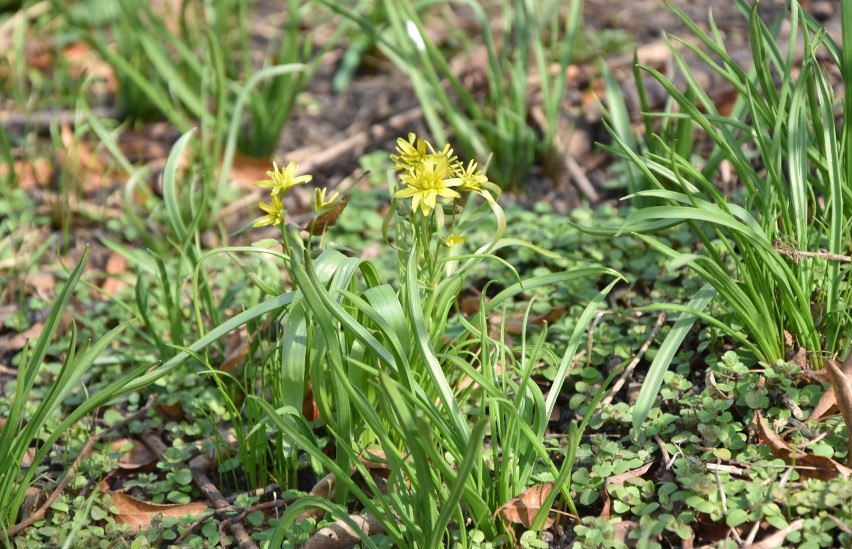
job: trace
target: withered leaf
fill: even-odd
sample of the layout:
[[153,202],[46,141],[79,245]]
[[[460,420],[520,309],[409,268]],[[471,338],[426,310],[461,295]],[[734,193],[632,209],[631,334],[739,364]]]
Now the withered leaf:
[[[498,515],[506,521],[515,524],[520,524],[528,528],[530,527],[534,518],[541,508],[543,503],[553,488],[553,483],[546,483],[544,484],[532,486],[520,495],[510,500],[497,509],[495,516]],[[548,517],[544,525],[549,528],[553,523],[553,518]]]
[[151,524],[154,517],[158,515],[177,518],[187,515],[199,515],[209,511],[209,507],[204,503],[197,502],[185,504],[155,504],[137,499],[122,493],[111,494],[114,507],[119,511],[114,520],[120,524],[127,524],[137,530],[148,528]]
[[755,411],[755,418],[761,437],[775,456],[794,466],[801,476],[807,478],[814,478],[822,480],[829,480],[840,475],[847,478],[852,474],[852,469],[830,458],[815,455],[792,449],[766,422],[759,411]]

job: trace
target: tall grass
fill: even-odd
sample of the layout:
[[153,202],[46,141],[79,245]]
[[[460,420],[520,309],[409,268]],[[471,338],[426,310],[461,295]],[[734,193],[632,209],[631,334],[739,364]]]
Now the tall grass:
[[[852,344],[848,270],[852,195],[849,186],[852,164],[847,149],[852,132],[844,102],[844,123],[839,132],[835,123],[836,101],[832,84],[819,56],[824,52],[837,63],[845,79],[852,77],[852,65],[840,57],[837,45],[792,0],[788,14],[791,32],[785,46],[778,38],[780,19],[768,27],[758,16],[757,7],[737,2],[748,19],[753,65],[745,68],[733,59],[711,17],[709,34],[704,32],[679,9],[669,6],[700,43],[677,40],[708,68],[721,76],[739,94],[730,114],[722,116],[681,53],[672,46],[674,64],[685,83],[685,90],[651,67],[640,67],[666,89],[673,101],[671,111],[660,115],[643,112],[646,128],[652,128],[657,119],[677,121],[678,131],[691,146],[685,150],[677,141],[646,134],[643,147],[629,142],[621,131],[613,131],[614,152],[627,161],[648,187],[631,195],[646,200],[628,219],[621,232],[634,234],[650,248],[671,258],[673,267],[686,266],[704,279],[715,291],[732,318],[719,319],[702,312],[702,307],[677,307],[721,331],[769,366],[803,349],[811,366],[820,368],[824,357],[846,357]],[[689,225],[702,248],[690,254],[675,251],[653,236],[656,231],[681,223]],[[721,163],[731,165],[742,188],[739,198],[723,194],[714,183]],[[852,39],[852,27],[848,23],[852,7],[846,1],[841,5],[844,21],[843,35]],[[645,385],[640,399],[647,404],[659,389],[659,383]],[[661,361],[653,368],[657,374],[668,365]],[[797,41],[801,38],[804,51],[797,57]],[[644,411],[634,418],[641,422]],[[708,143],[706,152],[697,150]]]
[[[501,27],[495,32],[492,28],[491,16],[480,2],[466,1],[460,5],[472,13],[486,51],[487,60],[483,67],[487,83],[481,91],[467,89],[459,74],[454,73],[444,50],[429,39],[423,22],[427,15],[434,15],[431,3],[413,3],[402,0],[385,0],[375,9],[382,17],[369,17],[332,0],[318,0],[325,6],[357,23],[363,31],[375,39],[379,48],[409,79],[422,109],[432,137],[440,143],[448,140],[447,127],[465,156],[489,163],[489,176],[503,188],[521,188],[533,164],[552,160],[555,129],[567,82],[566,69],[570,62],[581,19],[582,0],[571,0],[562,14],[555,3],[523,0],[504,0],[501,4]],[[541,136],[529,123],[533,89],[533,66],[542,97],[546,126]],[[460,33],[455,37],[466,45],[473,46],[470,38]],[[453,26],[452,15],[446,15],[448,28]]]

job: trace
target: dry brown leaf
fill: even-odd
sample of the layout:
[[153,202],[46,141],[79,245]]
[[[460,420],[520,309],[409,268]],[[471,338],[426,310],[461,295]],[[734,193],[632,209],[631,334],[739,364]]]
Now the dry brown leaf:
[[143,442],[133,439],[124,438],[111,441],[111,447],[113,451],[120,452],[130,443],[131,449],[123,452],[118,461],[118,465],[119,469],[128,470],[135,470],[147,467],[155,464],[157,460],[155,455]]
[[0,347],[7,351],[14,352],[21,350],[28,339],[34,342],[40,335],[44,327],[42,323],[37,323],[24,331],[16,334],[12,334],[0,338]]
[[[565,307],[559,306],[552,309],[545,313],[529,317],[528,325],[542,324],[546,322],[552,323],[560,319],[565,314]],[[507,333],[517,335],[523,333],[524,328],[523,315],[514,315],[505,319],[505,328]],[[498,326],[503,322],[503,318],[499,315],[495,315],[490,320],[492,324]]]
[[55,292],[56,282],[56,278],[53,274],[46,272],[40,272],[29,275],[26,280],[27,284],[34,289],[37,295],[46,301],[51,301]]
[[272,162],[267,158],[262,158],[236,153],[233,159],[231,168],[229,175],[230,181],[240,186],[239,188],[250,188],[255,182],[269,179],[267,172],[272,170]]
[[153,518],[158,515],[177,518],[187,515],[198,515],[208,512],[210,509],[207,504],[198,502],[186,504],[155,504],[137,499],[122,493],[111,494],[114,507],[118,509],[118,513],[115,518],[116,522],[120,524],[126,524],[137,530],[145,529],[150,526]]
[[803,527],[805,520],[800,518],[795,520],[783,529],[777,531],[764,538],[759,542],[744,546],[743,549],[773,549],[778,547],[782,547],[786,538],[789,533],[799,530]]
[[248,334],[245,325],[230,333],[225,340],[225,358],[219,369],[226,372],[233,372],[243,365],[248,355]]
[[320,235],[330,227],[336,224],[339,217],[345,209],[349,199],[349,196],[345,196],[336,203],[336,204],[308,223],[303,229],[315,236]]
[[111,185],[112,181],[107,175],[109,171],[109,166],[99,155],[94,153],[90,144],[80,139],[68,123],[62,123],[60,127],[60,136],[64,148],[54,150],[57,164],[79,181],[84,193],[89,195]]
[[[528,528],[530,527],[534,518],[541,508],[543,503],[553,488],[553,483],[546,483],[544,484],[532,486],[519,496],[510,500],[498,508],[495,514],[499,516],[509,523],[520,524]],[[544,525],[549,528],[553,523],[553,518],[548,517]]]
[[755,411],[755,419],[762,438],[775,456],[794,466],[801,476],[805,478],[814,478],[822,480],[829,480],[839,475],[848,478],[852,473],[852,469],[832,459],[823,456],[819,456],[792,449],[766,422],[759,411]]
[[98,82],[98,92],[104,92],[115,93],[118,88],[117,80],[110,64],[104,61],[101,56],[86,43],[81,41],[70,44],[63,51],[62,58],[67,62],[72,75],[76,77],[91,76]]
[[[53,174],[54,168],[53,164],[47,158],[39,157],[39,158],[19,160],[14,162],[14,171],[18,186],[23,189],[30,189],[44,187],[50,183]],[[8,163],[0,163],[0,179],[4,179],[10,175],[10,167]]]
[[624,520],[613,525],[615,532],[615,540],[620,542],[630,547],[636,547],[636,540],[629,540],[628,537],[631,532],[638,531],[641,527],[639,523],[631,520]]
[[847,428],[847,441],[848,447],[847,460],[847,464],[852,465],[852,375],[849,374],[849,370],[852,369],[852,353],[846,360],[842,368],[838,363],[832,360],[824,360],[825,367],[828,372],[835,398]]
[[101,287],[105,293],[110,295],[118,293],[127,283],[118,277],[127,273],[127,262],[123,255],[116,253],[112,253],[108,259],[105,268],[106,277]]
[[307,381],[303,398],[302,412],[305,419],[310,422],[317,421],[320,417],[320,413],[314,397],[312,386],[310,380]]
[[[336,522],[318,531],[304,544],[303,549],[340,549],[357,544],[361,539],[354,529],[341,519]],[[372,514],[367,513],[358,515],[350,515],[350,519],[368,536],[384,533],[385,529],[382,523]]]
[[832,387],[829,387],[823,394],[819,400],[811,413],[805,421],[807,423],[814,421],[818,421],[825,417],[836,414],[838,411],[836,404],[836,399],[834,391]]
[[186,418],[185,412],[180,402],[177,402],[173,404],[168,404],[157,402],[156,407],[157,411],[166,419],[170,420],[181,421]]

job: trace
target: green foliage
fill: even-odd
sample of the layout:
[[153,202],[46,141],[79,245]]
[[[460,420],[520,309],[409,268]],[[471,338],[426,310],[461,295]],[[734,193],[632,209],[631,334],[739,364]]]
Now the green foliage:
[[[243,91],[248,92],[249,130],[241,133],[239,141],[240,151],[263,157],[273,152],[301,91],[314,73],[324,50],[311,51],[311,40],[303,40],[299,28],[308,5],[292,0],[287,3],[286,23],[281,34],[270,46],[263,62],[257,67],[251,59],[249,27],[251,20],[248,1],[244,0],[227,0],[207,5],[184,3],[178,15],[178,30],[173,30],[149,4],[138,4],[130,0],[108,3],[101,0],[89,0],[70,7],[55,1],[53,7],[66,18],[114,69],[119,81],[118,105],[132,118],[145,119],[155,115],[165,116],[179,131],[186,132],[197,119],[211,142],[213,158],[218,159],[228,117],[239,117],[241,113],[235,101]],[[259,86],[248,85],[249,78],[272,64],[279,68],[289,66],[291,70],[271,75]],[[336,41],[332,36],[325,48],[331,47]]]
[[[846,252],[850,229],[845,167],[850,161],[831,124],[835,100],[825,72],[817,58],[820,49],[834,55],[836,47],[826,34],[810,28],[798,3],[792,2],[790,11],[792,34],[787,51],[782,51],[777,36],[779,25],[768,27],[757,17],[757,8],[743,9],[748,15],[754,68],[748,72],[727,53],[722,37],[711,20],[711,33],[704,33],[679,9],[671,8],[700,41],[699,45],[683,42],[706,66],[720,75],[740,93],[731,113],[723,116],[699,84],[680,52],[672,49],[676,65],[687,84],[686,91],[679,90],[670,79],[651,68],[642,68],[668,91],[678,112],[662,114],[662,130],[652,133],[654,115],[645,110],[645,142],[637,144],[625,123],[623,109],[611,108],[614,153],[626,160],[634,177],[631,186],[639,207],[619,230],[623,234],[633,234],[677,265],[689,267],[709,284],[702,299],[697,294],[687,306],[657,305],[648,308],[681,311],[680,330],[673,331],[651,370],[651,380],[643,388],[633,419],[637,430],[648,413],[671,355],[692,323],[699,319],[711,324],[769,366],[783,360],[788,352],[804,349],[814,367],[821,367],[822,356],[846,356],[848,349],[850,287],[838,258]],[[680,224],[686,224],[703,245],[702,253],[681,253],[661,242],[653,233]],[[733,166],[745,188],[741,205],[719,191],[712,181],[723,160]],[[736,322],[722,322],[703,311],[712,293],[717,293]],[[693,154],[694,132],[699,131],[713,145],[711,150],[697,159]],[[806,46],[801,68],[794,59],[795,38],[801,35]],[[776,87],[775,76],[780,75],[780,87]]]
[[[553,143],[560,105],[566,87],[567,67],[571,60],[581,17],[582,0],[572,0],[563,14],[555,2],[529,2],[521,0],[505,0],[502,4],[502,26],[498,34],[492,31],[491,19],[481,3],[469,1],[463,3],[465,9],[469,9],[478,26],[487,57],[484,67],[487,85],[482,99],[477,92],[465,88],[459,74],[454,73],[445,54],[425,33],[423,21],[430,12],[431,3],[418,4],[400,0],[386,0],[374,6],[368,14],[329,0],[319,0],[325,6],[357,23],[391,61],[408,76],[422,108],[432,136],[438,143],[447,141],[446,127],[450,127],[464,155],[488,163],[490,177],[503,188],[522,187],[533,163],[540,159],[546,165],[554,159]],[[530,67],[535,67],[543,100],[545,127],[541,136],[529,124],[529,104],[532,91]],[[472,45],[471,37],[460,34],[454,38],[466,45]],[[550,63],[556,63],[560,69],[553,76]]]

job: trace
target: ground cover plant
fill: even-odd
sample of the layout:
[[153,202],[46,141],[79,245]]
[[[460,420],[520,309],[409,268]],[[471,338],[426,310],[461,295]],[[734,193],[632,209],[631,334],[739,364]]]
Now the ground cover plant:
[[[852,73],[852,56],[837,44],[852,43],[852,4],[816,5],[736,2],[740,24],[698,18],[686,4],[653,13],[677,31],[662,42],[667,71],[635,33],[637,53],[588,52],[622,29],[603,28],[599,4],[532,2],[288,2],[281,11],[248,1],[135,4],[87,2],[25,2],[0,16],[2,110],[0,212],[0,545],[14,547],[690,547],[843,547],[852,543],[852,361],[849,357],[850,132],[843,83]],[[600,152],[575,153],[584,118],[595,111]],[[351,122],[336,110],[350,94],[356,97]],[[572,187],[592,204],[566,208]],[[558,178],[570,171],[575,187]]]

